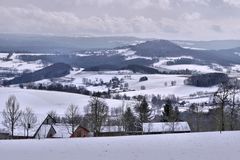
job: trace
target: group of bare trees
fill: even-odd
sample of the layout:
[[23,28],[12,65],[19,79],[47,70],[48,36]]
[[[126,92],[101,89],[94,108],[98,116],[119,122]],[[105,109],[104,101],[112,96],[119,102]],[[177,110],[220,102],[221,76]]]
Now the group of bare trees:
[[2,122],[5,127],[8,128],[11,134],[11,137],[15,136],[14,135],[14,131],[17,125],[21,125],[27,133],[27,137],[28,137],[30,128],[33,128],[37,121],[37,118],[32,109],[27,107],[24,111],[20,110],[20,106],[15,96],[10,96],[7,101],[6,104],[5,108],[2,113],[3,118],[3,122]]
[[105,101],[102,100],[97,97],[92,97],[88,104],[85,108],[85,112],[87,117],[88,118],[91,130],[93,131],[95,136],[99,136],[99,133],[100,135],[102,125],[104,124],[107,118],[108,114],[109,108]]
[[69,132],[72,134],[73,134],[76,128],[80,123],[80,117],[79,110],[78,106],[71,104],[67,109],[65,115],[65,123],[71,126],[69,127],[71,128]]
[[102,126],[105,122],[107,118],[108,114],[109,108],[105,101],[97,97],[92,96],[89,101],[88,105],[84,107],[85,114],[84,115],[80,114],[79,108],[78,106],[74,104],[70,104],[67,109],[66,108],[65,115],[62,117],[58,116],[58,115],[55,110],[48,113],[51,117],[55,119],[56,122],[60,122],[65,124],[69,130],[69,134],[73,134],[76,128],[80,125],[81,125],[88,128],[93,132],[95,136],[99,136],[100,131]]
[[[20,105],[18,102],[16,97],[12,95],[8,99],[6,103],[6,105],[2,113],[3,121],[3,125],[10,131],[12,139],[14,136],[14,132],[17,126],[22,126],[24,130],[24,134],[26,130],[26,132],[27,138],[29,135],[29,130],[36,126],[37,121],[37,117],[31,108],[27,107],[26,109],[22,110],[20,109]],[[102,125],[104,124],[107,118],[108,114],[109,108],[105,101],[97,97],[92,97],[89,101],[88,105],[85,108],[85,119],[87,119],[89,123],[88,125],[90,126],[92,131],[94,132],[95,136],[98,136],[101,130]],[[81,117],[78,106],[73,104],[72,104],[67,107],[64,117],[59,117],[58,114],[54,111],[49,112],[48,114],[57,121],[60,121],[64,123],[69,126],[69,133],[73,134],[76,128],[81,122],[83,118]]]
[[224,83],[220,84],[218,90],[215,92],[214,97],[214,101],[217,106],[218,111],[216,117],[216,118],[219,122],[219,130],[222,131],[226,130],[226,124],[227,122],[230,130],[234,130],[237,124],[236,121],[237,123],[239,116],[240,112],[240,103],[238,98],[237,95],[239,93],[240,89],[239,81],[236,79],[232,79],[232,80],[226,83]]

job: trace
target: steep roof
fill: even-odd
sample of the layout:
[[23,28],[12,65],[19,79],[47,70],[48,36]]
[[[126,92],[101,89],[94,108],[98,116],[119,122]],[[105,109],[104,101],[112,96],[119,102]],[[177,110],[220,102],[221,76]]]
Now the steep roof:
[[47,138],[48,135],[51,129],[53,128],[52,125],[46,124],[42,124],[38,130],[35,135],[35,138],[41,138],[39,139],[43,138]]
[[54,134],[53,137],[56,138],[67,138],[71,137],[71,126],[66,124],[61,123],[57,123],[53,125],[52,125],[56,132],[55,136]]
[[115,132],[123,132],[124,130],[123,126],[102,126],[101,129],[100,133],[101,132],[102,133]]

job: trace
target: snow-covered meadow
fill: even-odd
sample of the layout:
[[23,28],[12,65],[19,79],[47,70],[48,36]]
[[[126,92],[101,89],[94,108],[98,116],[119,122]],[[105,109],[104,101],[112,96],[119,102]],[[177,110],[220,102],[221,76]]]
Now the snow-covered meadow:
[[[16,71],[21,73],[22,72],[26,70],[35,71],[41,69],[45,67],[41,61],[35,61],[29,62],[25,62],[19,59],[18,56],[23,55],[32,55],[30,54],[25,53],[17,54],[15,53],[9,58],[13,60],[5,61],[1,59],[8,57],[8,53],[0,53],[0,67],[5,68],[7,68],[11,70],[16,70]],[[33,54],[36,55],[43,55],[41,54]]]
[[[175,95],[181,98],[185,97],[185,98],[192,94],[199,92],[214,92],[217,90],[217,86],[209,87],[198,87],[185,85],[183,81],[187,79],[187,76],[181,75],[175,75],[153,74],[142,74],[124,73],[124,72],[119,74],[118,72],[81,72],[79,73],[73,72],[65,78],[72,79],[74,80],[70,83],[74,84],[78,86],[84,86],[83,82],[83,78],[85,78],[89,79],[93,82],[99,82],[101,78],[104,82],[108,82],[114,77],[116,77],[120,79],[124,79],[124,83],[125,82],[129,84],[129,90],[131,91],[122,92],[119,94],[125,94],[128,96],[147,95],[159,95],[157,94],[164,96]],[[91,91],[107,91],[108,89],[104,86],[88,86],[87,89]],[[139,82],[139,79],[145,76],[149,79],[147,81]],[[176,85],[172,86],[171,83],[172,81],[176,81]],[[145,88],[145,90],[140,89],[143,85]]]
[[69,160],[78,159],[101,160],[154,160],[158,159],[171,160],[238,160],[240,153],[240,132],[224,132],[221,134],[218,132],[204,133],[171,134],[161,135],[130,136],[122,137],[87,138],[67,139],[56,139],[34,140],[8,140],[0,141],[0,151],[1,159],[6,160],[39,160],[46,159]]
[[171,65],[167,65],[167,62],[174,62],[172,61],[177,60],[183,58],[189,59],[193,59],[193,57],[187,56],[182,56],[178,57],[169,57],[159,58],[159,61],[153,64],[154,67],[163,69],[172,70],[184,70],[188,69],[189,70],[198,72],[202,73],[206,73],[217,72],[216,70],[210,68],[209,66],[205,65],[189,64],[179,64]]
[[[33,90],[14,88],[1,88],[0,86],[0,112],[2,111],[9,96],[14,95],[15,95],[19,103],[21,108],[30,107],[37,113],[40,114],[46,114],[50,111],[54,110],[55,111],[59,114],[64,114],[67,108],[70,104],[78,105],[79,107],[80,112],[82,113],[84,112],[84,108],[88,103],[90,99],[90,96],[88,96],[77,94],[60,92],[50,91],[45,91]],[[124,102],[120,100],[106,99],[106,103],[108,104],[110,108],[113,107],[119,107],[123,105],[127,105],[127,103],[134,103],[132,102]]]

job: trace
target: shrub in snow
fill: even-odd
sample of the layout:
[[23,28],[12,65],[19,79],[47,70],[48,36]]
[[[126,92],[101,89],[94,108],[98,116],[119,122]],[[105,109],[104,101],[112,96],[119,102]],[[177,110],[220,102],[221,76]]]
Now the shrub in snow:
[[146,81],[149,79],[145,76],[143,78],[142,76],[139,80],[139,82]]

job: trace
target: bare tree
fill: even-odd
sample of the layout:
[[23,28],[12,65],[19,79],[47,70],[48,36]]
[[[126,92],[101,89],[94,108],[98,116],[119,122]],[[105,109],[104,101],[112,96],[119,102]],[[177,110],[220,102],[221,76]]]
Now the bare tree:
[[80,119],[79,109],[78,106],[71,104],[67,109],[65,115],[66,123],[70,125],[71,126],[71,130],[70,133],[73,134],[75,130],[76,126],[78,126],[80,122],[81,117]]
[[20,107],[18,102],[17,101],[16,97],[12,95],[12,96],[9,97],[6,103],[6,105],[5,109],[4,109],[2,114],[4,119],[3,124],[5,126],[11,131],[11,135],[13,139],[14,134],[14,130],[18,122],[21,115]]
[[233,79],[231,82],[230,86],[231,88],[230,106],[229,108],[230,114],[230,129],[233,130],[236,128],[236,122],[239,112],[239,104],[238,104],[239,102],[237,98],[237,94],[239,91],[239,84],[240,86],[238,79]]
[[48,115],[52,117],[53,118],[55,122],[60,122],[61,120],[61,118],[60,118],[55,110],[52,110],[48,112]]
[[225,130],[225,116],[224,111],[225,113],[225,107],[226,105],[229,101],[230,92],[230,87],[228,83],[223,83],[221,84],[220,84],[218,89],[214,94],[214,98],[215,102],[219,105],[220,109],[220,132]]
[[27,107],[22,113],[21,120],[21,124],[24,128],[25,131],[27,131],[27,137],[29,137],[29,130],[35,127],[35,126],[37,122],[37,117],[31,108]]
[[99,136],[100,131],[103,124],[105,122],[108,115],[108,112],[109,108],[105,102],[106,101],[101,100],[97,97],[92,97],[89,103],[86,107],[86,111],[89,116],[93,131],[94,131],[95,136]]

